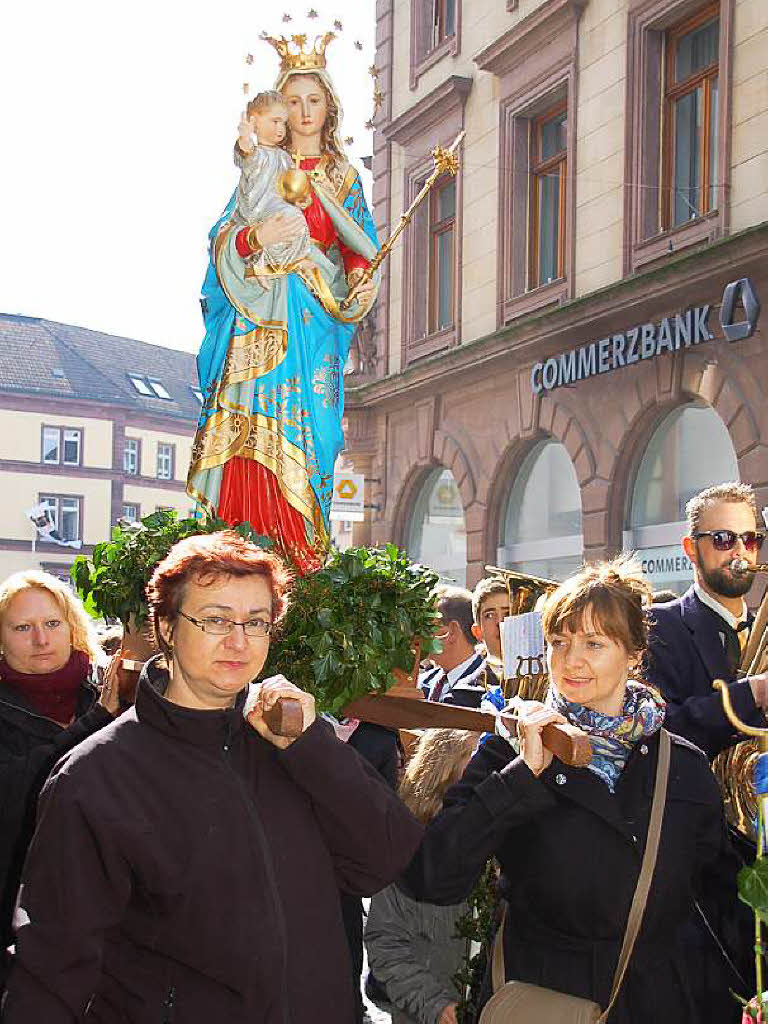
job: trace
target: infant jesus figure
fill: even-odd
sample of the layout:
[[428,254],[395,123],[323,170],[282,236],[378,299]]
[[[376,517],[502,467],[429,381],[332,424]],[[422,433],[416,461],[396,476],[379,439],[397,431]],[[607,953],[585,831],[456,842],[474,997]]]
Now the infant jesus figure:
[[[241,168],[234,218],[244,225],[256,226],[273,215],[281,215],[288,221],[295,221],[297,233],[291,241],[281,242],[263,247],[252,259],[256,274],[266,286],[263,275],[281,271],[308,257],[310,240],[306,219],[299,209],[281,197],[278,188],[281,175],[293,167],[291,157],[280,145],[286,136],[288,109],[282,94],[275,91],[266,91],[258,94],[249,102],[239,125],[239,137],[235,146],[235,164]],[[252,141],[256,135],[256,146]]]

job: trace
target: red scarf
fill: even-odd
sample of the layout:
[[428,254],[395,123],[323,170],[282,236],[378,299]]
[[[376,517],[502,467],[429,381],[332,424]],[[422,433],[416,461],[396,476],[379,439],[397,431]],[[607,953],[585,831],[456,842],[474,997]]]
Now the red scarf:
[[69,659],[63,667],[56,671],[40,674],[21,673],[11,668],[4,659],[0,659],[0,679],[10,687],[38,714],[64,725],[69,724],[75,715],[80,690],[89,678],[90,664],[87,654],[80,651],[73,651]]

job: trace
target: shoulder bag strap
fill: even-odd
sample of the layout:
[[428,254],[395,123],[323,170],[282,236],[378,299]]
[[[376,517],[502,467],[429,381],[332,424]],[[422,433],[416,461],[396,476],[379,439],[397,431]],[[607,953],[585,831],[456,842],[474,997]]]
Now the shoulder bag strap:
[[663,727],[660,731],[659,750],[653,799],[645,850],[637,885],[628,918],[627,926],[622,947],[617,964],[609,1004],[598,1020],[598,1024],[604,1024],[615,1003],[623,981],[643,918],[650,887],[656,863],[665,804],[670,761],[671,745],[669,733]]
[[504,929],[507,913],[507,905],[505,904],[494,942],[492,960],[492,991],[495,995],[505,984],[505,972],[503,939]]
[[[604,1024],[614,1005],[622,984],[642,921],[656,862],[666,797],[671,747],[670,735],[663,727],[660,731],[659,751],[654,792],[645,851],[633,900],[629,913],[627,926],[622,947],[615,972],[611,996],[608,1006],[599,1019],[598,1024]],[[494,942],[492,961],[492,991],[496,994],[505,984],[503,936],[507,910],[505,906]]]

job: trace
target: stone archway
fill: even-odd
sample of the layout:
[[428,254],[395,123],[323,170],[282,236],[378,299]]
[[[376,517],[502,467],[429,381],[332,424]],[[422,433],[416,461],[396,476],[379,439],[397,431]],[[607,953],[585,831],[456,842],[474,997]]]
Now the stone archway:
[[[764,468],[760,477],[760,465],[768,466],[768,451],[761,440],[759,427],[746,394],[730,369],[743,371],[743,367],[731,367],[725,357],[720,357],[726,364],[725,368],[704,353],[690,351],[678,357],[677,372],[663,375],[646,366],[631,402],[625,405],[626,425],[616,448],[616,455],[610,473],[610,486],[606,502],[608,543],[612,550],[621,550],[627,510],[627,503],[642,456],[655,432],[671,412],[697,400],[704,402],[719,416],[731,436],[741,479],[749,483],[760,481],[767,475]],[[712,484],[724,481],[712,479]]]
[[443,464],[437,463],[414,474],[406,492],[407,498],[400,513],[399,537],[410,558],[435,570],[444,581],[464,586],[467,580],[467,541],[465,512],[458,483],[452,470]]
[[[604,503],[608,482],[598,477],[595,446],[578,414],[565,397],[550,394],[535,400],[528,428],[510,442],[500,454],[488,478],[487,486],[477,495],[487,509],[484,524],[482,548],[484,562],[494,562],[510,489],[510,482],[520,470],[525,459],[537,443],[547,439],[560,442],[567,452],[573,465],[581,494],[582,528],[586,554],[587,538],[596,536],[603,523],[593,524],[592,519],[596,510],[599,515]],[[602,537],[598,536],[597,543],[602,543]]]

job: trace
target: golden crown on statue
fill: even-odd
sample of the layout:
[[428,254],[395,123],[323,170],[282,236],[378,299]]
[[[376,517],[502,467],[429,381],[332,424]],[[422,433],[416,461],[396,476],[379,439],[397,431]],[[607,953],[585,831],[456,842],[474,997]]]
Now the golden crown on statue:
[[328,45],[336,36],[334,32],[328,32],[323,35],[318,35],[311,46],[307,46],[307,36],[303,34],[294,35],[289,38],[271,36],[264,31],[259,38],[270,44],[279,54],[281,61],[281,74],[291,71],[312,71],[326,68],[326,61],[325,52]]

